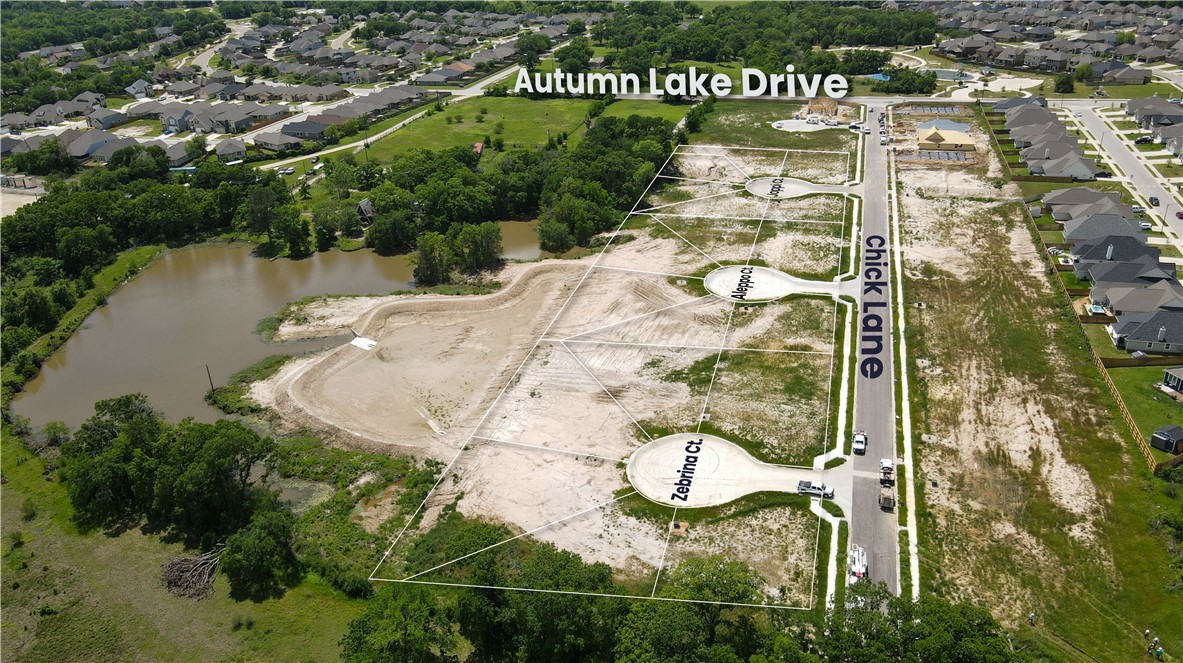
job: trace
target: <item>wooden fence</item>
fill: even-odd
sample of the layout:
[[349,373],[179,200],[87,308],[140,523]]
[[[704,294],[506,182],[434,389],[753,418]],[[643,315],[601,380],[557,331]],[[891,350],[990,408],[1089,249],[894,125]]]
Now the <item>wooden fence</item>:
[[1010,178],[1014,181],[1043,182],[1060,183],[1071,183],[1075,181],[1074,178],[1067,176],[1054,176],[1032,175],[1014,175]]
[[[1183,463],[1183,455],[1162,463],[1156,461],[1152,451],[1125,404],[1119,392],[1109,376],[1105,363],[1089,342],[1089,352],[1096,367],[1117,404],[1124,420],[1147,463],[1153,473],[1176,464]],[[1052,280],[1058,283],[1066,304],[1071,307],[1073,291],[1081,291],[1086,295],[1089,291],[1085,288],[1067,288],[1062,279],[1057,277]],[[1043,256],[1050,262],[1050,255],[1038,232],[1034,232],[1040,243]],[[1037,224],[1025,205],[1025,215],[1032,227],[1037,230]],[[1081,318],[1073,316],[1082,334],[1084,330]],[[1052,263],[1057,271],[1063,266]],[[1045,178],[1050,181],[1056,181],[1052,178]]]

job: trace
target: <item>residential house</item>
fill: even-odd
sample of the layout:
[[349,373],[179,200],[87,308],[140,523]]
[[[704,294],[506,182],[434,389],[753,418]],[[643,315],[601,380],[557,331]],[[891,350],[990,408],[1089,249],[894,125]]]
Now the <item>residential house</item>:
[[106,98],[105,94],[97,92],[84,92],[77,95],[72,101],[86,104],[92,107],[98,107],[104,105]]
[[229,138],[218,143],[214,150],[219,159],[224,162],[246,159],[246,148],[245,144],[242,140],[235,138]]
[[1108,325],[1110,333],[1117,347],[1123,347],[1129,352],[1139,351],[1158,354],[1183,354],[1183,311],[1154,311],[1156,312],[1136,313],[1118,317],[1118,322]]
[[1183,396],[1183,366],[1169,368],[1164,371],[1164,375],[1162,383],[1165,387],[1173,391],[1178,395]]
[[127,137],[125,138],[117,138],[113,140],[106,141],[91,153],[91,158],[97,162],[105,164],[109,162],[110,158],[118,151],[129,147],[138,147],[140,143],[133,138]]
[[315,140],[319,140],[323,139],[325,130],[330,126],[321,123],[305,120],[306,121],[290,122],[282,127],[281,132],[287,135],[302,139]]
[[87,123],[91,128],[100,129],[110,129],[127,121],[127,116],[123,113],[115,110],[99,107],[86,116]]
[[1132,237],[1119,235],[1101,237],[1082,242],[1075,247],[1072,252],[1074,271],[1077,277],[1083,279],[1087,278],[1089,268],[1097,263],[1122,262],[1144,262],[1148,264],[1157,264],[1160,253],[1158,249]]
[[1131,237],[1145,244],[1146,239],[1145,235],[1139,228],[1136,221],[1118,214],[1107,214],[1096,213],[1071,219],[1064,223],[1063,237],[1064,242],[1073,246],[1108,236],[1116,237],[1120,236]]
[[298,148],[303,144],[303,140],[297,137],[279,133],[263,133],[257,134],[254,138],[254,145],[259,148],[275,151],[287,149]]
[[123,89],[129,95],[136,99],[142,99],[151,96],[152,88],[151,83],[142,79],[138,79],[133,83]]
[[[1124,315],[1162,310],[1171,311],[1183,311],[1183,286],[1174,281],[1166,280],[1146,285],[1135,285],[1110,288],[1105,295],[1104,305],[1109,306],[1114,315]],[[1093,300],[1099,302],[1099,297]]]
[[66,154],[68,154],[76,159],[90,159],[90,155],[94,153],[99,148],[103,147],[104,143],[116,140],[118,136],[102,129],[92,129],[81,134],[66,147]]
[[1183,453],[1183,428],[1178,425],[1165,425],[1156,430],[1152,435],[1150,441],[1151,446],[1171,454],[1178,454]]

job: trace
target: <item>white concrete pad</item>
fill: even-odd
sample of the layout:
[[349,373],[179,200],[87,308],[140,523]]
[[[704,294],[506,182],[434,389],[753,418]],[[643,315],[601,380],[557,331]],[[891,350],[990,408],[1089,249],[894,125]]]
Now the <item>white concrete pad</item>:
[[798,278],[772,268],[750,265],[727,265],[710,272],[704,279],[705,288],[716,296],[733,302],[744,303],[764,303],[774,301],[791,294],[816,294],[830,296],[836,296],[857,287],[856,282],[814,281]]
[[817,480],[817,474],[808,468],[795,468],[764,463],[757,460],[736,444],[716,436],[699,433],[686,433],[667,436],[648,443],[635,452],[628,460],[627,475],[633,487],[645,497],[660,504],[682,508],[690,508],[722,505],[749,494],[765,491],[796,493],[798,480]]

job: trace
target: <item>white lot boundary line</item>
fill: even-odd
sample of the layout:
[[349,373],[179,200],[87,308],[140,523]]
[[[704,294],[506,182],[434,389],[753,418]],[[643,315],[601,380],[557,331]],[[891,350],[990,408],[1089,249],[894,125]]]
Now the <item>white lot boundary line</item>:
[[[815,605],[814,599],[818,584],[820,580],[817,573],[817,560],[820,550],[820,534],[822,518],[818,514],[817,527],[815,534],[815,546],[812,567],[814,570],[810,591],[809,605],[811,609]],[[835,527],[831,538],[837,540],[837,528]],[[813,505],[811,500],[810,510],[813,511]],[[827,591],[829,588],[829,583],[827,583]]]
[[701,427],[709,405],[709,401],[723,352],[727,342],[732,320],[736,306],[733,304],[730,311],[725,329],[723,341],[718,351],[711,378],[704,400],[703,407],[700,413],[698,423],[696,429],[696,433],[701,432]]
[[679,598],[621,594],[613,594],[597,592],[584,592],[564,590],[557,590],[517,587],[480,585],[468,583],[449,583],[433,581],[413,580],[398,580],[379,578],[372,578],[376,581],[392,582],[462,588],[504,590],[601,598],[612,598],[645,600],[692,604],[771,609],[784,610],[794,610],[807,611],[809,607],[774,604],[743,603],[733,602],[699,600]]
[[629,493],[572,514],[524,532],[494,544],[488,546],[402,579],[405,582],[459,562],[516,540],[533,534],[577,517],[597,510],[638,493],[635,490]]
[[655,216],[653,215],[649,215],[651,219],[665,228],[709,260],[718,266],[722,267],[724,266],[698,247],[671,228]]
[[[611,341],[590,339],[582,340],[546,338],[545,341],[558,343],[593,344],[644,347],[650,347],[662,349],[695,349],[716,351],[720,349],[715,346],[683,345],[675,344],[660,344],[633,342]],[[723,351],[736,351],[759,352],[774,354],[808,354],[815,355],[834,354],[820,351],[785,350],[739,347],[723,347]]]
[[750,175],[748,175],[746,171],[737,164],[727,155],[723,155],[726,160],[730,163],[748,180],[752,179]]
[[584,456],[604,459],[616,462],[624,462],[628,459],[616,458],[583,452],[579,452],[556,448],[518,442],[514,442],[482,436],[473,436],[473,439],[507,445],[530,448],[577,456]]
[[[762,213],[752,244],[749,251],[749,255],[745,264],[750,264],[751,259],[755,255],[756,247],[759,242],[761,231],[769,210],[773,202],[773,198],[769,198]],[[777,177],[783,177],[785,165],[789,154],[785,152],[782,158],[782,161],[777,172]]]
[[627,272],[651,275],[700,280],[704,280],[704,277],[699,277],[693,276],[650,271],[627,268],[608,266],[597,266],[598,269]]
[[747,185],[743,182],[735,182],[723,180],[679,177],[667,175],[658,175],[659,178],[673,180],[705,183],[720,184],[737,187],[744,187]]
[[686,145],[684,150],[675,151],[680,154],[688,154],[700,156],[725,156],[714,153],[700,153],[692,151],[695,149],[714,149],[732,151],[763,151],[797,153],[812,154],[831,154],[848,155],[848,152],[837,150],[813,150],[793,148],[771,148],[748,146],[743,147],[731,146],[705,145]]
[[[570,303],[584,282],[610,247],[612,242],[619,234],[621,229],[632,215],[636,208],[647,195],[657,178],[655,176],[635,204],[633,210],[624,216],[602,251],[596,257],[563,304],[502,388],[495,399],[479,420],[468,437],[445,467],[432,487],[401,529],[369,576],[369,580],[375,580],[374,576],[423,509],[465,449],[508,390],[527,362],[533,355],[542,341]],[[662,170],[668,165],[674,153],[670,154],[663,165]]]
[[722,196],[733,196],[741,192],[737,190],[733,191],[727,191],[697,198],[665,204],[639,210],[634,213],[639,214],[644,214],[649,213],[654,210],[677,205],[682,205],[694,202]]
[[[762,219],[755,217],[745,217],[723,216],[715,215],[707,216],[691,214],[679,214],[664,212],[640,212],[652,217],[695,218],[714,220],[722,219],[744,221],[759,221]],[[794,223],[824,225],[841,225],[842,221],[821,221],[801,219],[784,219],[774,218],[773,221],[780,223]]]
[[644,429],[633,415],[624,407],[591,370],[562,340],[558,342],[597,384],[645,436],[651,441],[653,440],[652,436]]
[[582,336],[612,328],[613,327],[632,322],[675,308],[689,304],[698,302],[716,296],[708,294],[689,300],[681,302],[623,320],[611,323],[558,340],[563,341],[577,339]]
[[656,595],[656,591],[664,566],[664,562],[668,552],[669,542],[677,516],[678,507],[674,507],[674,511],[669,525],[667,531],[661,560],[659,563],[650,597],[651,598]]

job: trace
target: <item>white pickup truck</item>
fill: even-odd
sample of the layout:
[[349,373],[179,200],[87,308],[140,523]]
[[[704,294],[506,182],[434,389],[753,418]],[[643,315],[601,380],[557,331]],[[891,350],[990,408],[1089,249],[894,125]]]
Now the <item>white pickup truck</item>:
[[800,494],[806,494],[829,499],[834,498],[834,488],[823,483],[814,481],[799,481],[797,491]]
[[853,453],[859,455],[865,455],[867,451],[868,439],[866,433],[860,429],[854,432],[852,444]]

